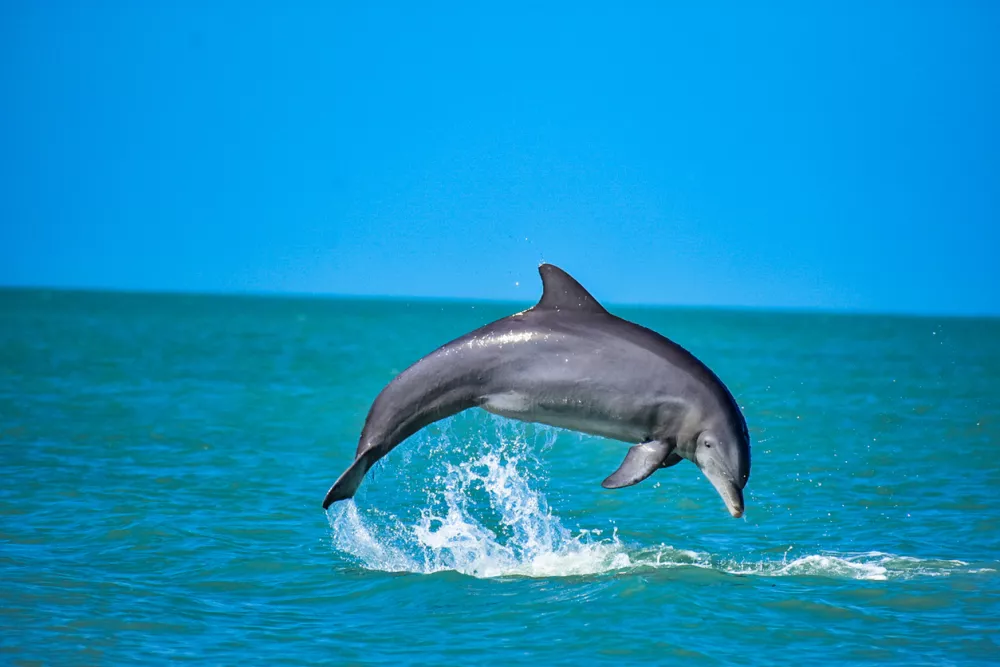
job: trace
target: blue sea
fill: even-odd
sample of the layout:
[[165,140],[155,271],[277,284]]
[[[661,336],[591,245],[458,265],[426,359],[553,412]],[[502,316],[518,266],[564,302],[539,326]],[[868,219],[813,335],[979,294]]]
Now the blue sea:
[[618,314],[661,332],[691,350],[725,381],[743,408],[752,438],[753,463],[743,520],[731,518],[712,487],[689,462],[661,471],[640,485],[609,492],[599,484],[623,460],[627,444],[469,411],[431,426],[399,447],[370,473],[356,499],[321,510],[324,493],[351,460],[370,402],[393,376],[438,345],[527,304],[2,290],[0,308],[0,663],[16,665],[210,664],[455,665],[459,664],[968,665],[1000,662],[1000,320],[715,310],[611,308]]

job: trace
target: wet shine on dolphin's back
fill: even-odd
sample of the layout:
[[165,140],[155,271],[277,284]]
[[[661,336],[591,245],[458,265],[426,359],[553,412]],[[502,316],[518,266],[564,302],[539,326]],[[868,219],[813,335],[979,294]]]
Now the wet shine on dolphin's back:
[[[666,403],[677,400],[676,389],[689,375],[689,368],[698,362],[681,349],[649,330],[634,331],[638,326],[606,313],[583,313],[540,310],[520,313],[473,333],[470,344],[491,346],[496,349],[498,370],[492,384],[503,389],[484,397],[482,406],[491,412],[526,421],[534,421],[633,443],[651,439],[658,414]],[[599,414],[601,419],[581,419],[573,414],[581,408],[589,414]],[[525,406],[525,394],[536,396],[531,406]],[[695,393],[699,389],[692,383],[688,392]]]

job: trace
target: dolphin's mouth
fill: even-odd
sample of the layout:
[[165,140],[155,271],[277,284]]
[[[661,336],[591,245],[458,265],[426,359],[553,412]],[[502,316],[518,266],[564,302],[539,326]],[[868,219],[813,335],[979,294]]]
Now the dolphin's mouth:
[[744,499],[742,489],[727,475],[718,470],[713,466],[705,466],[702,471],[711,483],[723,500],[729,513],[735,518],[739,518],[743,516],[744,512]]

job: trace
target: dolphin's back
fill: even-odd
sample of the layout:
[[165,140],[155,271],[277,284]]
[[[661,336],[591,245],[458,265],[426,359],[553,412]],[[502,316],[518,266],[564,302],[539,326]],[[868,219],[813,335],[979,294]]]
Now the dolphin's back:
[[698,406],[715,407],[716,397],[712,382],[703,372],[708,370],[684,349],[654,332],[606,313],[531,311],[494,324],[495,329],[526,339],[505,354],[505,363],[498,368],[491,382],[491,391],[483,399],[482,406],[491,412],[526,421],[533,421],[633,443],[655,439],[663,429],[679,430],[683,421],[698,411]]

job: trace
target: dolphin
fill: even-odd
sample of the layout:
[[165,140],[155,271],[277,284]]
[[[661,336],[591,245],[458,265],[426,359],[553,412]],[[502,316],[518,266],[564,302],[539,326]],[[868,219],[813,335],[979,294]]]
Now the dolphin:
[[671,467],[684,459],[694,462],[715,488],[733,517],[744,515],[743,493],[751,468],[749,436],[744,416],[729,390],[709,368],[681,346],[651,330],[612,315],[568,273],[549,263],[539,266],[544,294],[535,306],[472,331],[431,352],[398,375],[378,394],[367,416],[353,462],[328,491],[322,507],[354,496],[367,471],[391,450],[425,426],[473,407],[525,422],[537,422],[633,444],[618,469],[603,481],[603,488],[614,489],[637,484],[661,468]]

